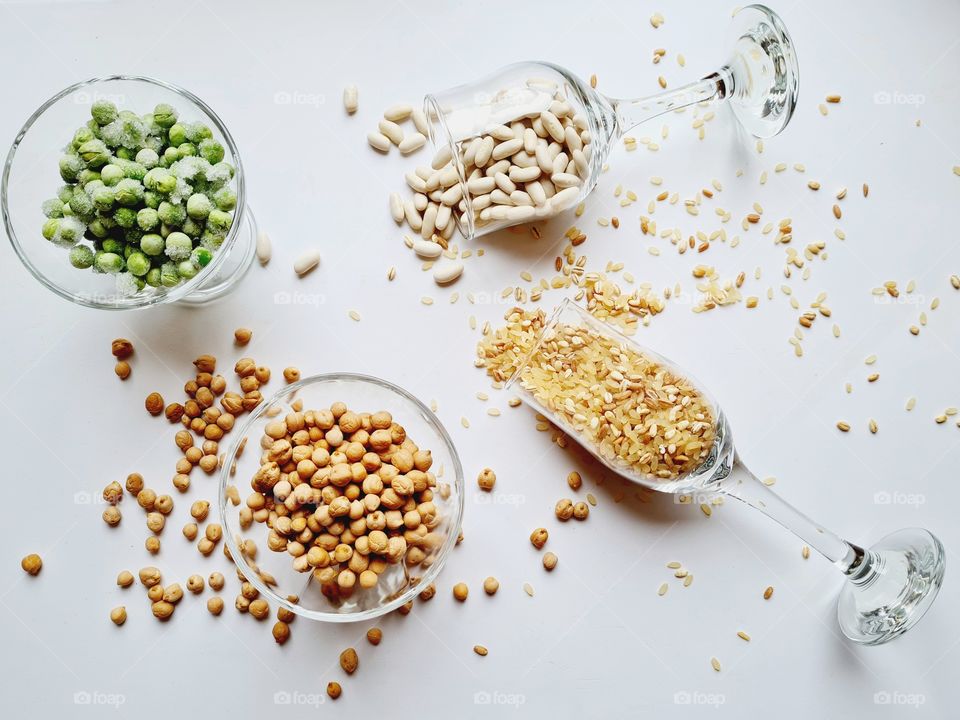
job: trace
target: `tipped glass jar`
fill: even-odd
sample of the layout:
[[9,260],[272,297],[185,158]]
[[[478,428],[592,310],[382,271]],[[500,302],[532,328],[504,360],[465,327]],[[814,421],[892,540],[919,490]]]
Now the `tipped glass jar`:
[[425,97],[425,112],[430,121],[430,139],[437,149],[432,177],[425,179],[425,189],[438,209],[449,205],[459,231],[468,239],[517,224],[551,217],[581,202],[594,188],[613,144],[632,128],[661,114],[702,102],[729,101],[739,122],[752,135],[765,138],[779,133],[790,120],[797,99],[799,75],[792,41],[779,17],[763,5],[751,5],[738,10],[731,25],[730,54],[726,63],[697,82],[652,97],[629,100],[608,98],[565,69],[549,63],[529,62],[510,65],[485,78]]

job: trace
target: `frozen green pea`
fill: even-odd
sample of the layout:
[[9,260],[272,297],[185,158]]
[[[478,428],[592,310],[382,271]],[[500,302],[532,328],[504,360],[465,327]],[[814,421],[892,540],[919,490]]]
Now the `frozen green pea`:
[[118,273],[123,270],[124,262],[122,257],[116,253],[106,252],[102,252],[96,256],[95,261],[96,266],[99,271],[105,273]]
[[100,218],[96,218],[88,224],[87,229],[90,234],[96,238],[102,239],[107,237],[109,235],[110,229],[106,224],[106,219]]
[[168,194],[176,188],[177,178],[168,169],[156,167],[148,171],[144,177],[144,185],[149,189],[164,194]]
[[210,128],[203,123],[199,122],[194,122],[186,126],[186,137],[188,141],[194,144],[197,144],[203,140],[210,138],[212,138],[212,132]]
[[137,212],[137,226],[144,231],[149,231],[158,227],[160,223],[158,213],[155,209],[148,207],[144,207]]
[[126,255],[136,251],[144,232],[137,227],[133,227],[124,231],[124,238],[128,245],[125,251]]
[[58,198],[52,198],[42,202],[42,213],[48,218],[60,218],[63,214],[63,202]]
[[91,115],[94,121],[100,126],[106,125],[115,121],[118,116],[118,111],[115,104],[107,100],[96,100],[91,107]]
[[237,197],[235,192],[229,187],[220,187],[214,194],[213,200],[219,210],[228,211],[235,209],[237,202]]
[[140,182],[129,178],[125,178],[118,183],[113,189],[115,200],[118,204],[127,207],[131,207],[137,204],[142,200],[144,189]]
[[192,251],[190,260],[196,267],[201,268],[206,267],[212,259],[213,255],[211,251],[204,247],[197,247]]
[[186,208],[188,216],[196,220],[201,220],[206,218],[210,213],[212,208],[210,200],[206,195],[195,193],[188,198]]
[[178,117],[178,113],[176,109],[170,105],[165,103],[158,103],[153,110],[153,118],[155,123],[162,128],[171,128],[176,122]]
[[150,260],[143,254],[139,252],[132,252],[127,258],[126,262],[127,270],[136,276],[145,276],[150,269]]
[[201,141],[198,146],[199,154],[211,164],[215,164],[223,160],[225,153],[224,149],[221,143],[211,138],[206,138]]
[[165,247],[165,243],[164,238],[157,234],[144,234],[140,241],[140,247],[143,253],[150,256],[159,256],[163,251]]
[[185,209],[182,205],[171,203],[166,201],[161,203],[158,209],[158,215],[162,223],[172,227],[177,227],[181,226],[187,217]]
[[168,166],[178,161],[181,157],[178,147],[174,147],[170,146],[165,149],[163,155],[163,160]]
[[143,199],[144,205],[148,208],[156,210],[159,206],[163,199],[162,195],[156,191],[147,189],[149,190],[145,190]]
[[175,264],[171,262],[167,262],[162,265],[160,269],[160,284],[166,287],[173,287],[179,284],[181,280]]
[[115,200],[114,188],[104,186],[96,188],[92,194],[92,202],[96,209],[103,212],[110,211],[113,207]]
[[219,250],[226,236],[225,233],[216,232],[208,229],[204,231],[201,237],[201,246],[213,252]]
[[86,193],[92,197],[94,192],[99,188],[101,188],[105,186],[102,180],[98,176],[97,178],[91,179],[83,183],[83,188]]
[[78,173],[84,168],[83,160],[77,155],[68,154],[61,157],[59,163],[59,169],[62,179],[68,182],[74,182],[77,178]]
[[196,239],[200,237],[204,229],[201,221],[196,221],[188,216],[182,225],[180,230],[193,239]]
[[159,287],[161,283],[161,272],[160,268],[154,267],[149,270],[145,278],[146,284],[152,287]]
[[79,157],[83,160],[87,167],[96,168],[108,163],[110,158],[110,153],[106,145],[102,140],[97,139],[93,139],[84,143],[77,149]]
[[229,229],[232,223],[232,214],[218,209],[212,209],[207,218],[207,227],[215,232],[220,231],[225,231]]
[[60,187],[57,192],[57,198],[64,204],[69,202],[73,195],[73,186],[66,184]]
[[166,237],[165,246],[165,254],[173,261],[178,262],[188,258],[193,248],[192,240],[185,234],[181,232],[173,232]]
[[122,168],[114,164],[108,164],[103,167],[100,172],[101,180],[108,186],[114,186],[126,176]]
[[147,169],[150,169],[156,166],[159,161],[159,155],[154,149],[147,147],[139,151],[135,157],[135,161]]
[[53,241],[63,245],[72,245],[81,240],[86,229],[86,225],[77,218],[63,218],[60,222],[57,234]]
[[93,132],[90,128],[83,126],[76,131],[72,140],[72,146],[75,150],[85,143],[96,138]]
[[94,253],[91,248],[85,245],[76,245],[71,250],[69,254],[69,261],[74,268],[81,269],[86,269],[91,267],[94,262]]
[[126,160],[120,161],[118,158],[117,162],[123,171],[126,178],[136,180],[139,182],[143,180],[147,172],[147,168],[134,160]]
[[115,238],[106,238],[101,244],[100,248],[103,252],[119,254],[122,254],[124,245],[121,241]]
[[156,135],[151,135],[144,139],[144,149],[149,149],[158,154],[164,149],[165,145],[164,140],[160,137]]
[[52,218],[43,223],[41,230],[41,234],[46,240],[51,241],[58,236],[59,228],[62,220],[58,218]]
[[187,142],[177,147],[177,151],[180,158],[191,156],[197,156],[198,152],[197,147],[193,143]]
[[126,229],[131,228],[136,224],[136,211],[128,207],[120,207],[113,213],[112,217],[117,224],[122,228]]
[[122,146],[117,148],[116,149],[115,154],[118,159],[125,160],[129,161],[134,159],[135,155],[134,151],[131,149]]
[[168,141],[171,146],[176,147],[187,141],[187,128],[182,124],[176,123],[168,129],[167,134]]
[[184,260],[177,264],[177,271],[181,278],[190,279],[194,277],[198,272],[198,268],[189,260]]
[[99,171],[93,170],[88,168],[80,171],[77,176],[77,183],[84,186],[89,183],[98,180],[102,180]]
[[79,192],[75,192],[74,196],[71,199],[69,204],[75,215],[82,217],[89,217],[93,216],[95,212],[95,208],[92,199],[82,189],[78,188]]

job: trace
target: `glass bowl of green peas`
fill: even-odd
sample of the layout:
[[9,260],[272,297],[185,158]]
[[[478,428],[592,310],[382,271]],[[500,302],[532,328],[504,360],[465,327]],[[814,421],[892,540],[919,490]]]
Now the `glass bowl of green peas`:
[[42,104],[24,123],[6,156],[0,188],[3,222],[15,252],[35,278],[58,295],[86,307],[116,310],[140,308],[169,302],[204,303],[226,294],[251,267],[255,251],[256,223],[246,203],[244,174],[235,141],[219,116],[194,93],[159,80],[141,76],[116,75],[87,80],[67,87]]

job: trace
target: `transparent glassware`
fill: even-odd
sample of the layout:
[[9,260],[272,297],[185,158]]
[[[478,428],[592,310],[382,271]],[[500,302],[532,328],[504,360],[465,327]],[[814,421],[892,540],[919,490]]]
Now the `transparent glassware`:
[[[5,161],[0,189],[0,205],[8,237],[19,258],[36,279],[59,296],[86,307],[114,310],[132,309],[171,302],[202,304],[218,298],[230,291],[244,276],[251,266],[255,252],[256,222],[247,204],[244,173],[236,145],[226,126],[211,108],[189,91],[154,78],[125,75],[115,75],[87,80],[67,87],[42,104],[26,121],[14,140]],[[112,100],[122,110],[128,109],[140,114],[151,111],[157,103],[168,103],[178,110],[182,121],[206,123],[224,147],[224,160],[234,166],[236,172],[230,186],[236,190],[237,202],[232,224],[225,239],[209,263],[194,277],[172,288],[147,286],[135,295],[125,295],[117,289],[116,276],[75,268],[68,262],[68,251],[44,239],[40,232],[45,218],[41,211],[42,202],[54,196],[63,182],[58,172],[58,160],[75,130],[90,120],[90,105],[98,99]]]
[[[635,126],[663,114],[699,103],[728,101],[744,130],[757,137],[770,137],[780,132],[789,122],[797,100],[799,81],[797,58],[791,38],[779,17],[763,5],[749,5],[736,12],[730,27],[728,62],[699,81],[649,97],[634,99],[608,98],[562,67],[547,62],[526,62],[507,66],[482,79],[425,97],[424,110],[430,121],[430,138],[440,158],[450,157],[462,192],[453,206],[453,217],[462,236],[471,239],[512,225],[549,218],[581,202],[595,187],[613,144]],[[495,150],[491,160],[479,166],[470,161],[487,154],[478,144],[493,133],[497,146],[510,140],[500,127],[515,124],[536,125],[532,137],[523,127],[513,126],[517,137],[527,136],[523,147],[509,159],[521,169],[540,166],[541,174],[527,181],[528,172],[507,172],[510,183],[498,183],[494,190],[482,179],[495,170],[499,157]],[[543,112],[565,112],[559,120],[573,128],[575,136],[542,132]],[[515,196],[509,187],[513,184],[524,194]],[[536,153],[537,144],[548,149]],[[540,154],[551,153],[549,161]]]
[[[271,604],[284,607],[302,616],[326,622],[350,622],[368,620],[396,609],[412,599],[436,578],[455,544],[460,531],[464,506],[464,486],[462,465],[451,438],[434,413],[412,394],[385,380],[365,375],[346,373],[334,373],[308,377],[287,386],[262,403],[231,434],[231,441],[220,472],[219,505],[227,547],[237,567]],[[251,492],[250,480],[260,466],[261,443],[267,423],[292,411],[291,402],[302,400],[304,410],[329,408],[333,402],[342,401],[354,412],[388,411],[420,448],[430,450],[433,457],[432,471],[437,477],[437,488],[432,501],[437,505],[440,524],[430,531],[441,534],[443,543],[432,549],[426,548],[426,558],[415,567],[404,563],[388,566],[375,587],[365,590],[358,586],[346,597],[327,596],[311,572],[299,572],[293,568],[293,556],[286,551],[276,552],[267,547],[268,524],[255,521],[245,528],[240,522],[240,511]],[[229,497],[236,491],[241,503],[235,506]],[[298,597],[297,603],[288,599],[292,594]],[[248,540],[257,547],[252,553]]]
[[[843,633],[854,642],[870,645],[885,643],[907,631],[920,619],[935,599],[944,578],[945,554],[941,542],[927,530],[912,527],[891,533],[865,549],[844,539],[816,523],[782,499],[753,474],[735,451],[730,427],[720,407],[695,379],[664,357],[645,349],[568,299],[561,304],[546,323],[533,349],[505,386],[573,438],[606,467],[633,482],[661,492],[698,495],[723,492],[757,509],[796,535],[839,568],[847,580],[840,593],[837,616]],[[713,428],[710,448],[698,465],[667,480],[636,471],[635,466],[612,454],[596,437],[587,417],[577,418],[558,410],[558,401],[537,388],[543,379],[542,361],[559,362],[574,371],[582,350],[560,360],[552,342],[570,336],[572,332],[604,338],[617,346],[648,357],[698,389],[711,409]]]

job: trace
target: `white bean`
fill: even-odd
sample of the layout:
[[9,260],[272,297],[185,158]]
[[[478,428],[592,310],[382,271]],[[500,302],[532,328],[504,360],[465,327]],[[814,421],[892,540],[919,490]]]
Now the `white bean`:
[[534,154],[538,145],[539,138],[531,128],[525,128],[523,136],[524,150],[529,154]]
[[476,152],[474,163],[477,167],[483,167],[490,159],[494,150],[495,143],[493,137],[487,136],[482,139],[481,143]]
[[553,165],[553,159],[551,155],[550,147],[545,145],[539,145],[535,152],[537,163],[542,172],[547,174],[552,173]]
[[416,109],[412,111],[412,121],[418,132],[419,132],[425,136],[429,136],[429,124],[425,114],[422,110]]
[[372,132],[367,135],[368,142],[374,149],[385,153],[389,151],[391,144],[389,138],[379,132]]
[[519,183],[532,181],[537,179],[541,174],[541,168],[537,165],[533,165],[533,166],[522,168],[516,166],[510,167],[509,178],[515,183]]
[[442,285],[448,284],[459,278],[463,271],[465,265],[460,261],[453,262],[439,265],[434,268],[433,276],[436,283]]
[[511,165],[510,159],[504,159],[490,165],[485,169],[484,174],[489,177],[495,177],[497,173],[504,173],[508,172]]
[[583,150],[578,149],[573,151],[573,160],[579,175],[582,177],[586,177],[589,168],[589,164]]
[[516,190],[510,193],[510,198],[513,204],[520,206],[521,205],[532,205],[534,204],[530,196],[524,191],[520,190]]
[[490,193],[496,186],[495,179],[490,177],[484,177],[468,181],[467,188],[472,195],[481,195]]
[[456,168],[452,165],[449,165],[440,172],[440,186],[446,188],[458,183],[460,178]]
[[443,204],[438,206],[436,221],[435,226],[437,230],[442,232],[447,226],[451,218],[451,206]]
[[563,142],[565,138],[565,131],[557,116],[548,110],[544,110],[539,116],[544,128],[555,141],[559,142]]
[[413,247],[414,252],[420,257],[427,259],[434,259],[440,256],[443,251],[443,247],[439,244],[430,240],[414,240]]
[[461,199],[463,195],[463,189],[461,184],[457,183],[443,192],[441,196],[441,202],[447,206],[452,206],[458,203]]
[[343,101],[344,107],[347,113],[352,115],[358,110],[358,88],[354,85],[347,85],[343,91]]
[[536,209],[531,205],[504,208],[506,209],[506,218],[512,221],[521,222],[531,219],[536,215]]
[[417,166],[414,172],[421,178],[426,181],[428,181],[434,172],[431,168],[424,166]]
[[422,226],[420,231],[421,237],[427,239],[431,238],[435,230],[436,224],[437,212],[438,212],[436,204],[431,203],[424,212]]
[[414,207],[418,210],[417,211],[422,213],[426,208],[429,203],[428,197],[421,193],[415,193],[413,200]]
[[387,137],[393,144],[398,145],[402,142],[404,136],[403,131],[397,123],[385,119],[381,119],[378,124],[378,128],[381,134]]
[[395,192],[390,194],[389,201],[390,212],[393,219],[396,223],[402,223],[404,217],[403,203],[400,194]]
[[505,173],[500,172],[495,175],[496,185],[503,191],[509,194],[516,190],[516,185]]
[[406,181],[410,188],[417,192],[423,193],[427,192],[427,186],[425,181],[418,175],[414,172],[409,172],[404,175]]
[[431,163],[431,167],[435,170],[439,170],[449,163],[452,157],[451,149],[449,145],[443,145],[436,153]]
[[401,141],[398,146],[401,154],[406,155],[421,149],[426,144],[426,137],[422,134],[418,132],[408,136]]
[[509,195],[498,188],[497,188],[490,192],[491,201],[495,204],[506,205],[512,205],[513,203]]
[[297,259],[294,265],[294,269],[297,275],[304,276],[316,267],[320,261],[320,254],[318,250],[308,250]]
[[493,137],[499,141],[509,140],[514,138],[514,133],[509,126],[499,124],[488,127],[483,133]]
[[550,200],[550,205],[553,209],[558,211],[567,208],[575,202],[579,196],[580,191],[578,187],[568,187],[556,193]]
[[258,233],[256,240],[256,254],[261,265],[266,265],[270,260],[272,256],[272,243],[267,233],[262,231]]
[[413,111],[412,106],[407,104],[396,104],[384,111],[383,115],[386,120],[398,123],[403,121],[410,117]]
[[497,161],[510,156],[514,154],[523,147],[523,141],[515,138],[510,140],[499,143],[495,148],[494,146],[491,157],[495,161]]
[[565,127],[565,141],[568,148],[574,152],[582,150],[583,144],[578,132],[571,126]]
[[569,161],[569,158],[565,152],[561,152],[554,158],[552,170],[552,174],[562,173],[566,171],[566,168]]
[[562,189],[565,188],[577,188],[581,183],[580,178],[573,174],[564,172],[562,173],[555,173],[550,177],[555,186]]
[[406,202],[404,205],[405,216],[407,223],[414,232],[419,232],[422,227],[422,218],[412,200]]
[[527,193],[536,206],[542,206],[546,204],[547,199],[541,183],[537,181],[533,181],[525,184],[525,189]]

